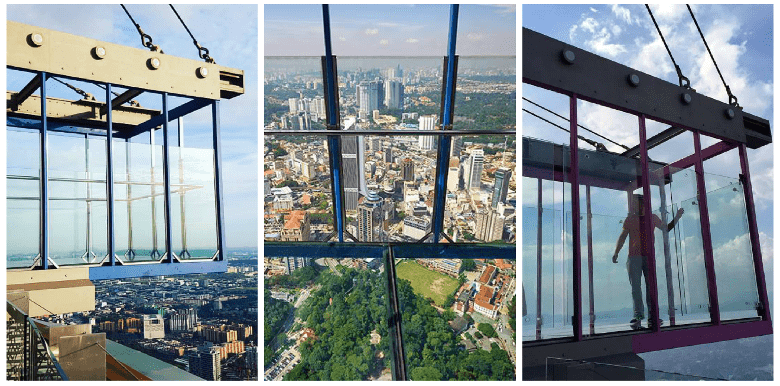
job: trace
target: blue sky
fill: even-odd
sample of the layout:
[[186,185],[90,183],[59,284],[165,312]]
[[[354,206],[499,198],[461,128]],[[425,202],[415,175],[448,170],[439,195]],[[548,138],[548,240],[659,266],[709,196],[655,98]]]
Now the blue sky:
[[[221,102],[221,122],[226,241],[227,247],[257,247],[258,234],[257,123],[258,94],[257,87],[258,7],[254,5],[174,5],[201,45],[208,48],[218,64],[244,70],[245,78],[245,95]],[[7,18],[10,20],[142,49],[139,35],[121,7],[117,4],[113,5],[7,5]],[[160,45],[166,54],[200,60],[191,39],[168,5],[148,5],[128,4],[127,8],[146,33],[152,36],[154,43]],[[192,116],[185,124],[185,146],[201,148],[210,147],[209,141],[210,111],[203,109]],[[53,96],[75,98],[79,96],[52,81],[51,89]],[[27,81],[29,76],[21,78],[10,72],[8,79],[8,89],[19,90],[14,86]],[[137,99],[144,107],[159,108],[159,99],[143,96]],[[103,99],[99,89],[93,86],[88,91]],[[174,99],[171,104],[182,103]]]
[[[522,11],[523,26],[676,84],[678,77],[643,3],[637,5],[524,5]],[[694,12],[727,83],[745,111],[769,120],[773,125],[773,9],[771,5],[692,5]],[[722,101],[727,101],[727,94],[685,6],[681,5],[650,5],[677,62],[696,91]],[[769,286],[773,281],[773,144],[748,151],[764,262]],[[638,144],[637,117],[580,101],[578,121],[585,126],[629,147]],[[705,172],[712,175],[707,184],[708,188],[727,180],[713,175],[736,177],[740,173],[738,152],[732,151],[705,163]],[[523,112],[523,135],[568,144],[568,134]],[[651,151],[650,158],[670,162],[690,154],[693,148],[692,135],[686,134]],[[568,97],[523,84],[523,96],[568,117]],[[723,240],[714,240],[716,252],[719,245],[725,254],[743,250],[749,246],[747,238],[725,240],[725,231]],[[714,202],[709,204],[711,215],[717,210],[726,213],[726,202]],[[658,132],[667,126],[648,121],[648,136]],[[715,142],[713,138],[703,138],[703,147]],[[535,112],[541,111],[525,102],[523,107]],[[617,151],[619,147],[605,143],[610,150]],[[722,218],[715,218],[710,221],[716,226]],[[585,137],[602,141],[586,132]],[[581,141],[580,148],[592,148]],[[623,202],[617,211],[625,213]],[[614,250],[614,239],[608,243]],[[555,123],[565,123],[553,117]]]
[[[449,5],[377,5],[337,4],[330,6],[333,54],[345,56],[442,56],[446,54],[447,36],[449,21]],[[264,5],[264,56],[320,56],[324,54],[324,40],[322,30],[322,9],[320,5],[310,4],[298,5]],[[514,5],[460,5],[457,50],[458,55],[515,55],[516,45],[516,14]],[[483,22],[492,19],[491,23]]]

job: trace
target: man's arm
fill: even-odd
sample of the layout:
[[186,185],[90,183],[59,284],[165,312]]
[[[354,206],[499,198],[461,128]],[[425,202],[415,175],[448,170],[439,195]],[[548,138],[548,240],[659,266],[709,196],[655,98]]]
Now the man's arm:
[[616,248],[613,257],[613,263],[617,263],[619,253],[622,248],[629,233],[629,231],[628,230],[624,228],[621,233],[617,242]]
[[[680,208],[677,212],[675,216],[672,220],[667,226],[667,232],[672,230],[679,220],[684,212],[684,209]],[[659,229],[663,229],[663,224],[660,219],[656,216],[654,214],[654,220],[657,220],[656,225]]]

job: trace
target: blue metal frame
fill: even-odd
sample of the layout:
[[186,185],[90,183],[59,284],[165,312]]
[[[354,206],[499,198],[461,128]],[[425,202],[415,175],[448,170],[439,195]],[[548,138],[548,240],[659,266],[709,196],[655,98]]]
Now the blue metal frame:
[[191,262],[176,264],[158,263],[154,262],[109,266],[90,267],[89,272],[89,280],[102,280],[169,275],[217,273],[226,272],[227,268],[227,259],[219,261],[207,261]]
[[215,206],[217,221],[217,242],[218,260],[225,260],[224,247],[225,243],[224,220],[222,185],[221,138],[220,130],[219,107],[219,101],[212,101],[213,149],[214,153],[215,179]]
[[[327,4],[322,4],[325,51],[325,70],[324,77],[327,96],[327,117],[329,130],[338,130],[339,120],[339,115],[336,97],[338,89],[334,75],[334,63],[335,59],[332,54],[330,26],[329,7]],[[328,135],[329,161],[332,177],[332,184],[335,226],[339,241],[340,243],[344,241],[343,199],[341,181],[341,152],[340,137],[336,135]]]
[[109,265],[113,266],[116,265],[115,256],[114,217],[114,204],[113,159],[113,143],[112,100],[111,83],[106,83],[106,117],[107,121],[106,140],[106,149],[107,159],[106,172],[107,226],[107,248],[109,259]]
[[[433,243],[439,243],[440,236],[443,231],[443,225],[446,195],[446,182],[449,168],[450,148],[451,136],[438,135],[439,142],[437,159],[436,178],[434,189],[433,228]],[[454,94],[455,68],[455,58],[457,31],[457,26],[459,5],[455,4],[450,6],[450,22],[447,63],[446,86],[444,92],[443,110],[442,117],[442,130],[448,130],[451,124],[450,119],[452,115],[454,104],[452,98]]]
[[40,248],[41,266],[43,270],[48,269],[49,244],[48,233],[48,221],[49,217],[48,210],[48,137],[47,114],[47,103],[46,81],[47,75],[44,71],[40,73],[41,81],[41,107],[42,117],[41,115],[40,152],[41,161],[40,170],[40,193],[41,197],[40,204]]
[[173,263],[172,236],[171,201],[170,178],[169,136],[168,127],[169,123],[168,106],[168,93],[162,93],[163,119],[162,125],[163,137],[163,145],[162,152],[164,188],[164,214],[166,227],[165,228],[165,236],[166,258],[164,259],[166,263]]
[[[185,103],[166,112],[167,116],[159,115],[154,117],[136,126],[134,130],[123,136],[125,138],[131,138],[137,135],[151,130],[166,123],[210,105],[214,101],[207,99],[195,98],[190,101]],[[169,95],[167,92],[165,95]]]

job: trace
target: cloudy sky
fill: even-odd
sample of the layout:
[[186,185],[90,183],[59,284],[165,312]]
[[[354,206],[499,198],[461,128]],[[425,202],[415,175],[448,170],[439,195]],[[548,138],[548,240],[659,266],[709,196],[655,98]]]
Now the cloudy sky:
[[[446,54],[447,36],[449,21],[449,5],[330,5],[333,54],[344,56],[442,56]],[[264,56],[324,56],[324,40],[322,30],[322,9],[320,5],[309,4],[305,5],[264,5]],[[458,55],[514,55],[516,47],[516,14],[514,5],[461,5],[459,12],[457,50]],[[492,20],[491,24],[483,21]]]
[[[257,177],[257,62],[258,7],[254,5],[174,5],[201,45],[208,48],[218,64],[244,70],[245,74],[245,95],[221,102],[221,124],[226,240],[227,247],[257,247],[258,234]],[[57,5],[8,5],[7,10],[8,20],[29,24],[127,46],[142,48],[138,33],[120,6],[116,5],[81,5],[77,6]],[[160,45],[166,54],[198,60],[197,51],[191,39],[168,5],[143,5],[129,4],[127,8],[146,33],[152,37],[154,44]],[[201,109],[185,122],[185,143],[187,147],[210,148],[210,109]],[[8,72],[8,90],[18,90],[29,80],[29,76]],[[79,96],[59,84],[51,82],[51,95],[73,99]],[[137,99],[144,107],[159,108],[159,97],[143,96]],[[102,99],[101,89],[87,85],[83,89]],[[172,98],[171,105],[181,104],[182,99]]]
[[[676,72],[644,5],[525,5],[522,12],[523,26],[668,81],[677,85]],[[773,125],[773,9],[771,5],[744,6],[738,5],[692,5],[694,12],[726,82],[746,112],[768,119]],[[650,5],[676,61],[697,92],[727,102],[727,94],[685,6],[663,5]],[[770,288],[772,283],[773,239],[773,144],[749,151],[750,166],[764,261]],[[630,147],[638,144],[637,117],[580,101],[578,107],[578,121],[586,127]],[[716,258],[747,253],[749,245],[747,237],[737,237],[743,224],[727,218],[736,214],[729,205],[740,203],[723,197],[711,197],[710,209]],[[735,149],[705,163],[708,189],[727,184],[740,173],[738,153]],[[687,133],[650,151],[650,158],[670,163],[693,152],[692,135]],[[523,112],[523,135],[568,144],[568,134]],[[551,109],[568,117],[568,97],[523,84],[523,96]],[[624,194],[618,209],[609,204],[616,202],[605,196],[601,200],[603,214],[625,215]],[[566,122],[546,113],[525,101],[523,107],[562,125]],[[655,122],[648,122],[648,137],[668,127]],[[610,256],[616,240],[604,240],[603,250]],[[702,138],[704,148],[718,141],[711,138]],[[536,205],[525,198],[535,199],[535,195],[524,194],[524,203]],[[605,142],[609,150],[618,151],[621,147]],[[580,148],[593,149],[590,145],[581,141]],[[586,137],[604,142],[595,136],[580,132]],[[614,232],[619,232],[621,226],[615,225]],[[694,212],[690,210],[684,215],[693,216]],[[678,185],[686,183],[680,179]]]

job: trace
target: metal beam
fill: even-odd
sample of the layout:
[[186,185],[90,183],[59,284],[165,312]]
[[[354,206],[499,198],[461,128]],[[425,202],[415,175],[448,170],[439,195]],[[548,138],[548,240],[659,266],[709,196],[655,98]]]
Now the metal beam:
[[760,247],[759,232],[757,227],[755,206],[754,204],[752,184],[750,174],[746,145],[742,144],[739,148],[740,162],[742,172],[740,178],[743,184],[748,222],[756,280],[757,287],[760,306],[759,315],[762,319],[770,323],[771,328],[770,304],[767,292],[765,276],[763,265],[762,252]]
[[[386,136],[423,136],[428,135],[463,136],[493,135],[512,136],[518,135],[516,130],[487,129],[483,130],[448,130],[444,132],[437,130],[397,130],[378,129],[374,130],[341,130],[339,135],[344,136],[363,136],[367,135]],[[307,135],[315,135],[324,136],[329,134],[327,130],[264,130],[262,135],[292,135],[296,136]]]
[[633,353],[643,353],[696,345],[772,334],[771,321],[753,321],[747,322],[709,326],[695,326],[691,328],[683,328],[660,332],[655,334],[637,334],[632,336]]
[[581,272],[581,247],[580,208],[579,185],[579,159],[577,115],[577,95],[573,94],[569,97],[570,117],[570,157],[569,161],[570,167],[569,180],[571,191],[571,210],[572,229],[573,295],[573,310],[574,314],[572,318],[573,330],[573,335],[576,341],[581,341],[583,336],[582,329],[582,310],[581,281],[582,277]]
[[216,273],[222,273],[227,271],[227,260],[218,261],[204,260],[202,261],[190,261],[177,264],[170,264],[154,262],[150,263],[138,263],[119,266],[111,266],[89,267],[89,277],[90,281],[153,276]]
[[[336,60],[332,53],[329,8],[328,4],[322,4],[323,18],[323,30],[326,55],[322,57],[322,64],[324,88],[326,107],[326,117],[328,125],[328,131],[339,131],[338,87],[337,82]],[[334,213],[335,229],[340,243],[344,241],[344,198],[341,177],[341,145],[340,136],[334,135],[328,135],[329,162],[332,185],[332,194],[334,205]]]
[[643,212],[639,215],[643,217],[641,223],[641,231],[644,237],[641,242],[642,246],[643,258],[646,259],[649,267],[645,282],[650,298],[646,300],[649,313],[648,318],[649,324],[652,324],[652,332],[658,332],[660,328],[659,315],[658,290],[657,282],[654,238],[654,216],[652,212],[652,203],[651,196],[652,192],[650,186],[648,153],[645,122],[646,123],[645,115],[639,115],[638,119],[639,127],[640,153],[641,175],[640,179],[643,195]]
[[[443,226],[447,188],[446,183],[449,167],[451,136],[439,135],[435,185],[434,186],[434,203],[432,219],[433,243],[439,243],[441,233],[443,233]],[[444,75],[446,82],[443,88],[442,115],[442,131],[450,130],[453,115],[457,58],[455,54],[456,50],[457,29],[459,5],[453,3],[450,7],[450,17],[447,62]]]
[[[118,86],[162,92],[185,96],[217,100],[223,97],[228,98],[243,94],[243,71],[200,61],[172,56],[137,48],[124,46],[29,25],[7,21],[7,67],[16,69],[48,72],[53,74],[102,83],[111,83]],[[31,36],[40,37],[39,43],[31,42]]]
[[166,123],[210,105],[212,100],[196,98],[168,111],[165,118],[163,115],[158,115],[146,121],[139,124],[134,128],[128,131],[126,138],[131,138],[137,135],[154,129]]
[[113,266],[116,265],[115,257],[114,212],[114,187],[113,152],[113,124],[112,120],[113,110],[112,92],[111,94],[112,84],[106,83],[106,106],[107,110],[106,115],[107,126],[106,149],[106,189],[107,211],[107,250],[109,257],[109,265]]
[[[648,150],[649,150],[669,140],[686,131],[687,130],[673,127],[670,127],[665,130],[648,139],[647,142],[647,146]],[[628,157],[637,157],[640,153],[640,146],[638,145],[620,154],[623,156]]]
[[40,233],[40,245],[41,267],[48,270],[49,254],[49,242],[48,221],[49,217],[48,204],[48,142],[47,109],[47,93],[46,86],[47,72],[42,72],[37,76],[40,78],[41,96],[40,100],[41,108],[40,155]]
[[[701,130],[709,135],[742,143],[747,142],[742,110],[722,102],[636,70],[523,27],[523,82],[567,95],[577,94],[580,99],[636,115],[642,114],[649,118],[672,126],[693,130]],[[634,86],[631,81],[632,77],[636,81]],[[564,58],[564,52],[568,53],[568,58]]]
[[170,174],[169,136],[168,127],[169,118],[168,115],[168,93],[162,93],[163,119],[163,142],[162,147],[163,159],[164,199],[165,231],[165,245],[167,258],[164,260],[168,263],[174,263],[174,255],[172,247],[172,222],[171,199]]
[[699,209],[699,216],[700,218],[704,261],[708,287],[709,309],[711,320],[714,325],[721,325],[720,318],[716,276],[713,253],[709,217],[707,194],[704,176],[703,165],[703,159],[701,148],[700,136],[699,132],[694,131],[695,165],[695,171],[697,186],[697,202]]
[[[130,89],[121,94],[112,100],[111,103],[112,108],[116,108],[133,99],[142,94],[145,91],[138,89]],[[108,105],[101,108],[100,116],[105,115],[108,109]],[[109,101],[109,98],[105,99]]]
[[217,221],[217,249],[219,254],[218,259],[226,261],[225,248],[224,210],[223,197],[222,170],[222,158],[220,124],[219,105],[219,101],[213,101],[212,106],[213,136],[214,164],[215,168],[215,206]]
[[271,257],[292,257],[297,256],[319,258],[343,258],[347,257],[354,258],[381,258],[389,245],[393,247],[393,253],[396,258],[435,258],[472,259],[476,256],[487,256],[498,259],[513,260],[517,258],[515,244],[481,244],[459,243],[452,244],[446,243],[433,244],[429,243],[338,243],[334,242],[324,243],[302,242],[263,242],[264,256]]
[[15,94],[14,97],[7,101],[7,109],[14,111],[18,109],[19,105],[25,101],[40,87],[41,83],[40,76],[36,75],[23,87],[21,91]]

